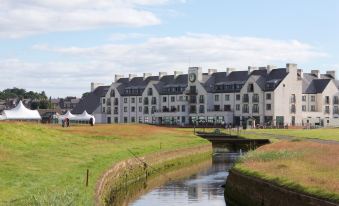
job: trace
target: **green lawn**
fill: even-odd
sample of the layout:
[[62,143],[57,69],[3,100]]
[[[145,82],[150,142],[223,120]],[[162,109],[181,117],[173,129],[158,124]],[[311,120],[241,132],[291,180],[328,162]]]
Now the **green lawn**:
[[290,138],[302,139],[306,139],[310,138],[313,139],[330,140],[339,141],[339,128],[328,128],[323,129],[314,129],[310,130],[298,129],[254,129],[243,131],[241,132],[241,136],[247,138],[272,138],[274,139],[278,135],[282,136],[286,136]]
[[[132,157],[126,149],[131,149],[135,154],[142,155],[162,151],[208,144],[208,142],[193,135],[191,131],[187,131],[143,125],[98,125],[94,127],[84,126],[79,126],[67,128],[37,124],[19,123],[9,123],[1,122],[0,128],[0,204],[19,205],[64,205],[68,204],[77,205],[94,205],[94,194],[96,182],[102,173],[115,162]],[[87,168],[90,172],[89,186],[85,188],[85,177]]]

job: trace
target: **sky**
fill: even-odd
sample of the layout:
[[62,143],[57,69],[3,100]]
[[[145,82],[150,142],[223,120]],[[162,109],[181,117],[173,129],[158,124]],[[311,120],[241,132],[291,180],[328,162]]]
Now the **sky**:
[[274,65],[285,68],[286,63],[295,63],[306,72],[317,68],[323,73],[329,70],[339,70],[339,0],[274,0],[239,0],[235,1],[227,0],[74,0],[0,0],[0,90],[16,87],[37,91],[45,91],[48,96],[56,97],[75,96],[81,97],[82,93],[90,91],[90,82],[98,82],[110,85],[114,80],[115,73],[120,75],[151,73],[156,76],[160,71],[172,74],[174,70],[186,72],[189,66],[201,66],[205,72],[210,68],[224,71],[229,67],[246,70],[248,66],[259,66]]

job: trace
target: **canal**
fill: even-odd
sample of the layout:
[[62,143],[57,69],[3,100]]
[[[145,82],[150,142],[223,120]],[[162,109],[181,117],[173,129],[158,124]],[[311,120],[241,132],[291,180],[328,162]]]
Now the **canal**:
[[240,155],[237,153],[215,153],[210,160],[202,162],[188,168],[184,168],[174,173],[165,175],[161,178],[157,178],[151,182],[145,182],[144,185],[134,197],[129,199],[126,205],[135,206],[160,206],[183,205],[204,206],[202,205],[221,206],[226,205],[224,198],[224,188],[222,187],[228,175],[228,171],[231,167],[236,159]]

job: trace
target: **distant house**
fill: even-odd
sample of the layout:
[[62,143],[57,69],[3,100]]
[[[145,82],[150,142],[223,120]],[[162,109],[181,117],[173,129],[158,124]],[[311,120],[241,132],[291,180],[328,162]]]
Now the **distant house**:
[[90,114],[94,115],[95,118],[97,123],[102,123],[106,122],[106,114],[101,112],[102,110],[101,98],[105,97],[105,96],[109,89],[109,86],[99,86],[95,88],[92,88],[92,90],[88,95],[83,98],[81,98],[79,102],[76,106],[72,111],[73,114],[81,114],[85,111]]
[[80,99],[75,97],[69,96],[65,98],[61,98],[51,99],[51,107],[54,109],[71,110],[75,108],[78,103],[79,103]]

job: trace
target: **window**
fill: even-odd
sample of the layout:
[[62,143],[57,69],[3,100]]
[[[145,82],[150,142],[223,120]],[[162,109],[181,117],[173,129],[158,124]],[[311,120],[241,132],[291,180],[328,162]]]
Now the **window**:
[[181,107],[181,111],[184,112],[185,112],[185,105],[182,105]]
[[114,122],[117,123],[118,123],[118,117],[114,117]]
[[214,105],[214,111],[220,111],[220,105]]
[[231,105],[224,105],[224,111],[231,111]]
[[135,107],[133,105],[131,108],[131,112],[135,112]]
[[190,108],[190,113],[196,113],[196,106],[195,105],[191,105]]
[[114,107],[114,114],[118,114],[118,107]]
[[247,102],[245,103],[249,102],[249,95],[248,94],[244,94],[243,97],[243,102]]
[[237,94],[236,96],[236,100],[239,101],[240,101],[240,94]]
[[199,108],[199,113],[204,113],[205,112],[204,109],[204,105],[200,105]]
[[311,96],[311,102],[315,102],[315,96]]
[[139,97],[139,103],[142,103],[142,97]]
[[330,112],[329,106],[325,106],[325,113],[327,114],[331,113]]
[[253,94],[252,99],[253,102],[258,103],[259,101],[259,95],[257,94]]
[[338,96],[334,96],[333,99],[333,104],[339,104],[339,100]]
[[252,83],[250,84],[248,84],[248,92],[253,92],[254,91],[254,87]]
[[126,98],[124,98],[124,103],[127,103],[128,101],[128,99]]
[[243,113],[248,113],[249,111],[249,109],[248,104],[244,104],[242,110]]
[[219,95],[215,95],[214,97],[215,101],[219,101]]
[[175,96],[171,96],[171,102],[175,102]]
[[116,98],[114,100],[114,105],[118,105],[119,104],[119,100],[120,99]]
[[306,110],[306,105],[302,105],[302,111],[305,112]]
[[135,98],[133,98],[135,97],[131,98],[131,103],[135,103]]
[[103,113],[105,113],[105,107],[103,107],[102,110]]
[[156,112],[156,107],[154,106],[152,106],[151,111],[152,114]]
[[167,97],[165,95],[162,99],[163,102],[167,102]]
[[271,100],[271,93],[266,93],[266,100]]
[[190,86],[190,93],[192,94],[196,94],[197,93],[196,90],[196,86]]
[[128,117],[124,117],[124,123],[127,123],[128,121]]
[[148,105],[149,103],[148,97],[144,97],[144,105]]
[[271,109],[271,104],[266,104],[266,110],[270,111]]
[[291,113],[295,113],[296,112],[296,108],[295,104],[292,104],[291,107]]
[[144,109],[144,114],[149,114],[149,111],[148,106],[145,106]]
[[333,113],[335,114],[339,114],[339,107],[338,106],[334,106],[333,109]]
[[204,95],[200,95],[199,98],[199,103],[204,103]]
[[104,104],[106,103],[106,99],[104,97],[102,100],[103,105]]
[[127,107],[124,107],[124,112],[127,112]]
[[316,109],[315,105],[311,105],[311,111],[314,112],[316,111]]
[[183,96],[179,96],[179,101],[183,101]]
[[302,101],[305,102],[306,100],[306,95],[303,95],[302,97]]
[[135,122],[135,117],[131,117],[131,122],[135,123],[133,122]]
[[325,104],[330,104],[330,97],[329,96],[325,96]]
[[259,105],[257,104],[253,104],[252,111],[254,113],[259,113]]
[[111,98],[112,97],[115,97],[115,90],[113,88],[110,93]]
[[156,103],[156,97],[152,97],[152,102],[151,100],[152,105],[155,105]]
[[152,88],[148,88],[148,96],[152,96],[153,95],[153,91]]
[[171,106],[170,109],[171,112],[176,112],[176,107],[175,106]]
[[293,94],[291,96],[291,103],[296,103],[296,96],[297,95]]
[[240,111],[240,104],[236,104],[236,111]]
[[230,99],[230,95],[226,94],[228,95],[225,95],[225,101],[229,101]]

